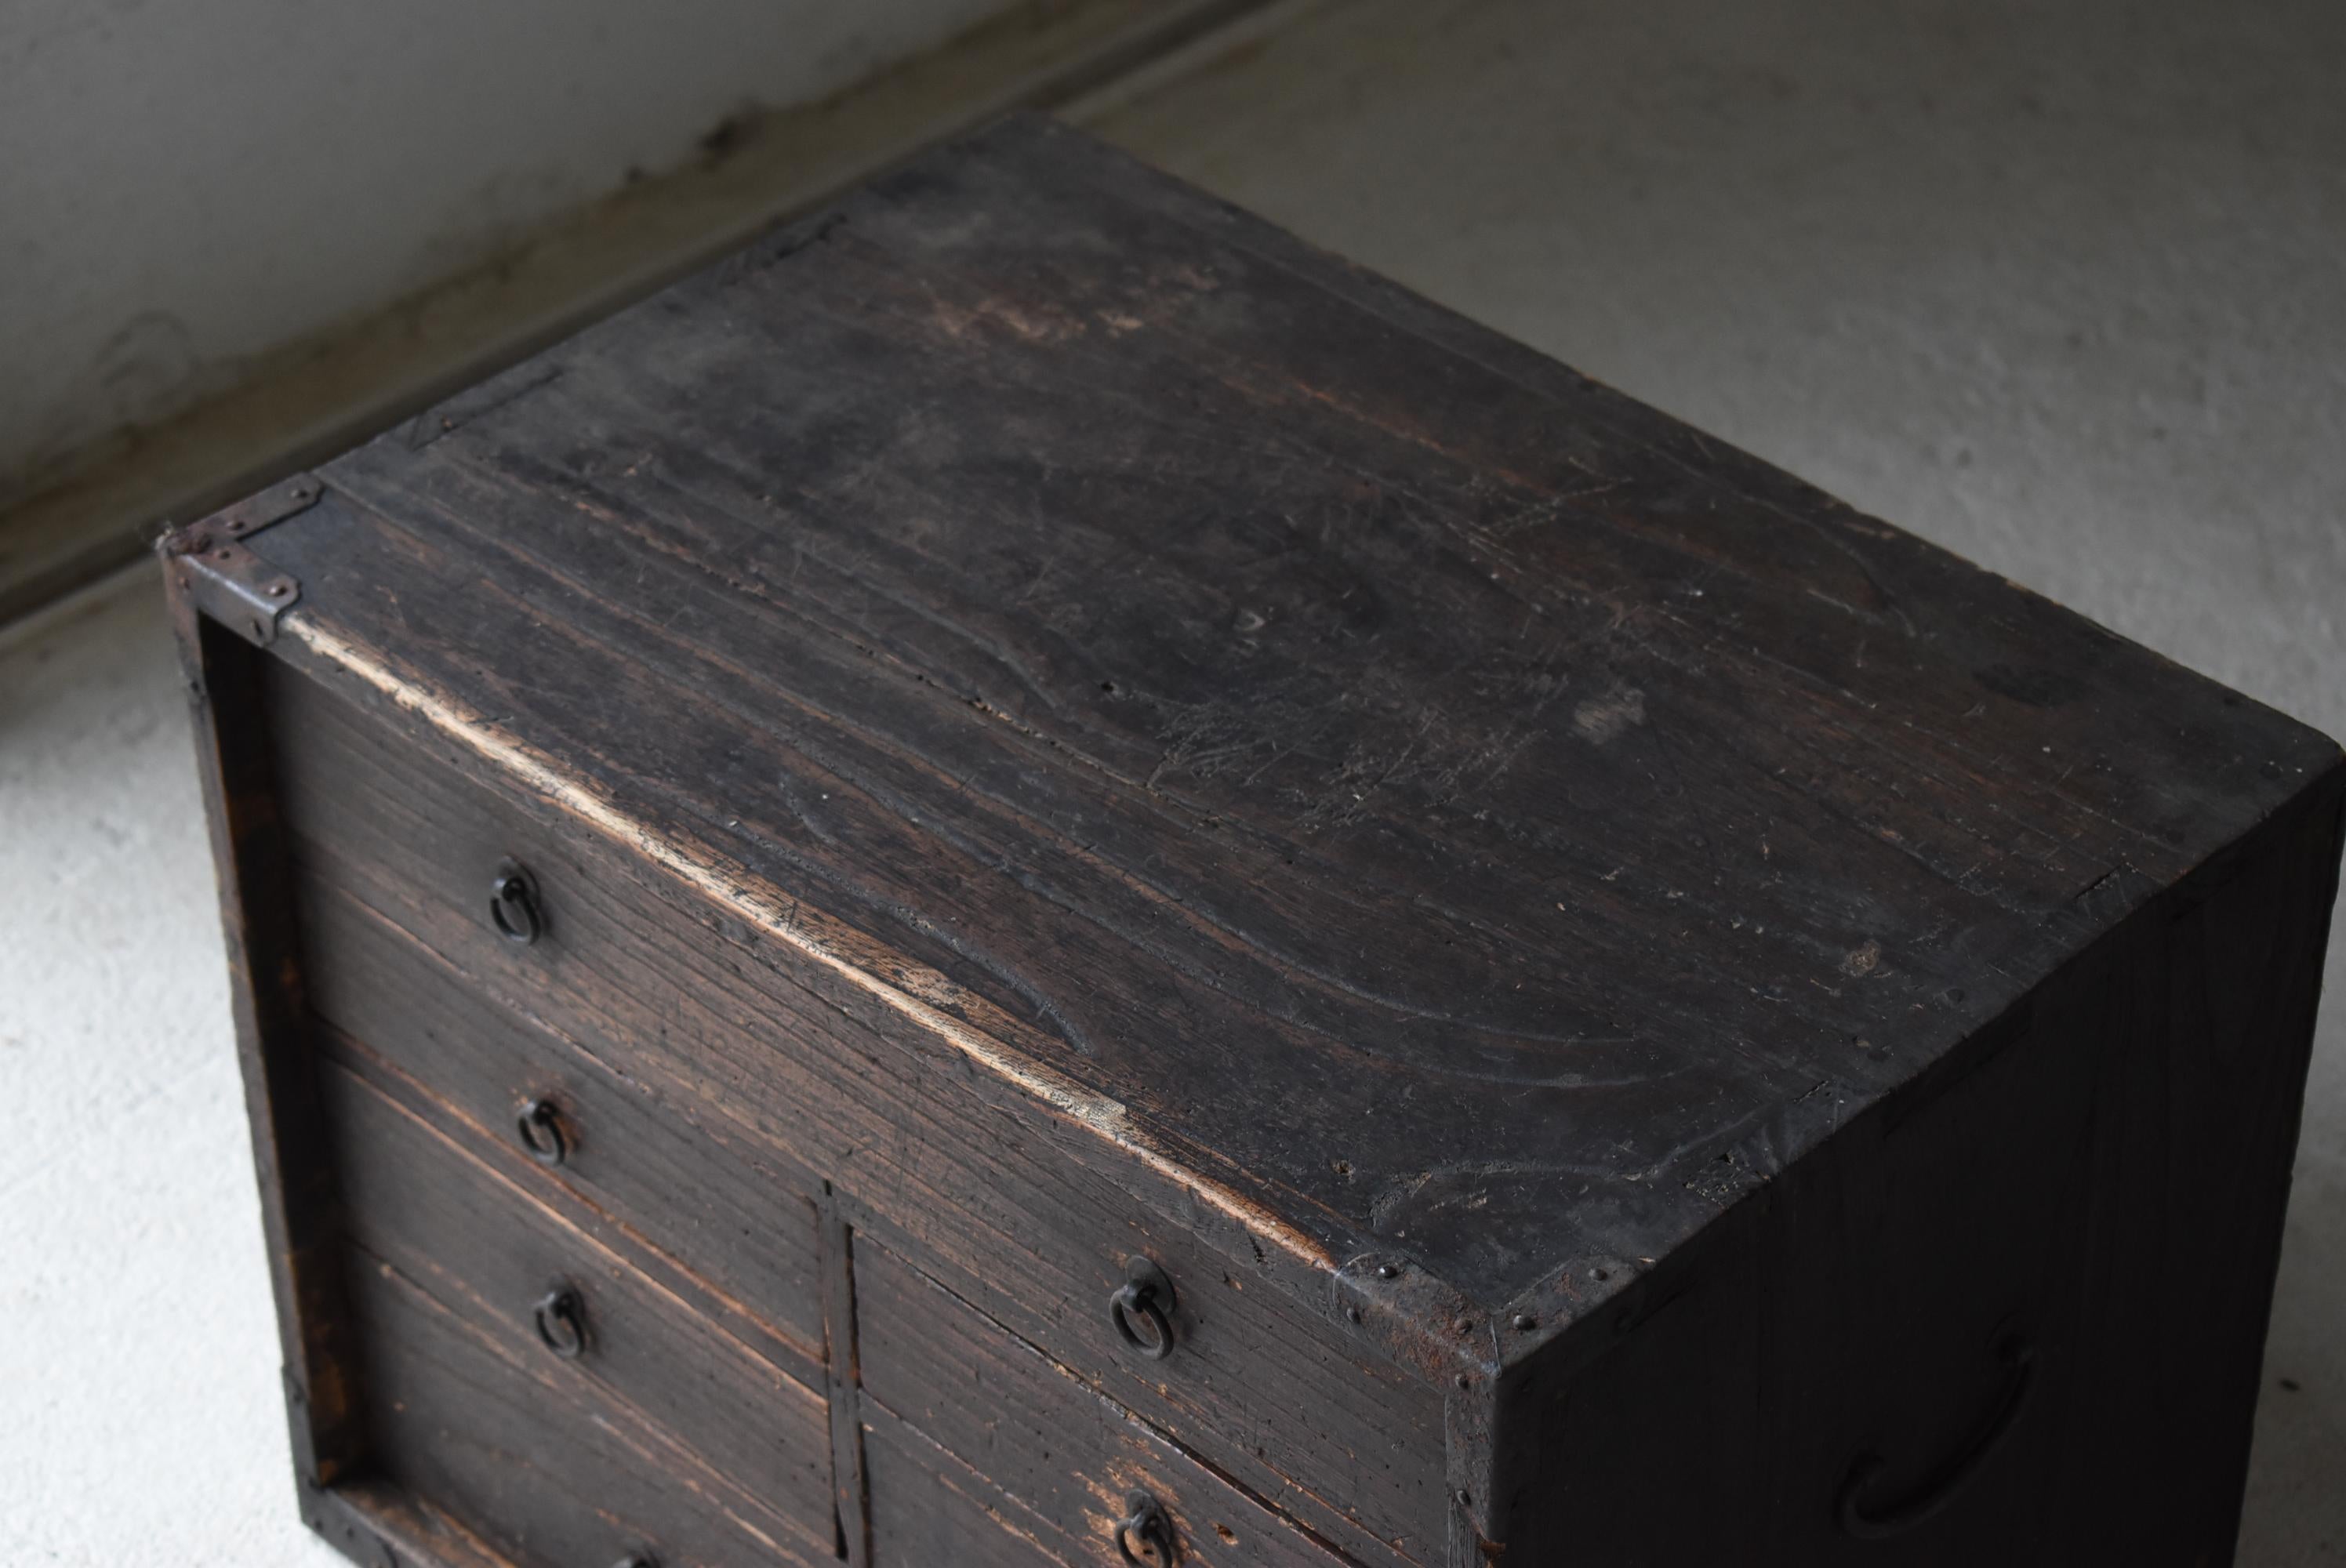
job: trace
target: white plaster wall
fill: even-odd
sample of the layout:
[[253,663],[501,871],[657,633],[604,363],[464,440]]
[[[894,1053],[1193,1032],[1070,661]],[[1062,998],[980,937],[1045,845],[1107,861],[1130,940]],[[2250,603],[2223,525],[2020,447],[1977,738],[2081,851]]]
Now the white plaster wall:
[[0,507],[67,453],[124,426],[154,422],[233,382],[250,359],[490,257],[549,214],[696,156],[699,139],[731,112],[816,100],[1003,9],[1003,0],[0,0]]

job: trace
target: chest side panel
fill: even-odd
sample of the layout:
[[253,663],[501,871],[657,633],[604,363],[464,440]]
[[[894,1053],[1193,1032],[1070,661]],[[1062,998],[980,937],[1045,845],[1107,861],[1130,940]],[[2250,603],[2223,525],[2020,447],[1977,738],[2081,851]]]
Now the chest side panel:
[[1993,1029],[1723,1218],[1697,1246],[1597,1317],[1512,1390],[1501,1450],[1515,1479],[1510,1550],[1567,1540],[1620,1563],[1719,1560],[1790,1564],[2115,1560],[2185,1564],[2230,1560],[2340,846],[2340,779],[2325,786],[2094,944]]

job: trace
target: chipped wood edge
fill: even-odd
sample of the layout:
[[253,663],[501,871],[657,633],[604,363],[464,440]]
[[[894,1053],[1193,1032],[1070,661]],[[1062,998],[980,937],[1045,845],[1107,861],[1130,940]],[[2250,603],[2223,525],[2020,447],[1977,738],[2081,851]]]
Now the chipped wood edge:
[[595,832],[621,844],[758,929],[874,998],[990,1074],[1046,1105],[1251,1233],[1261,1236],[1316,1273],[1334,1274],[1337,1263],[1318,1242],[1248,1197],[1206,1176],[1158,1145],[1132,1119],[1124,1103],[1091,1090],[1002,1038],[1031,1033],[1004,1014],[989,1033],[944,1012],[945,1005],[991,1013],[982,1000],[928,966],[913,963],[859,931],[802,904],[761,891],[756,875],[705,842],[668,837],[631,816],[534,748],[503,732],[489,718],[434,693],[396,669],[386,657],[327,629],[299,612],[288,616],[280,635],[301,644],[309,653],[358,678],[389,702],[472,749],[488,766],[523,784]]

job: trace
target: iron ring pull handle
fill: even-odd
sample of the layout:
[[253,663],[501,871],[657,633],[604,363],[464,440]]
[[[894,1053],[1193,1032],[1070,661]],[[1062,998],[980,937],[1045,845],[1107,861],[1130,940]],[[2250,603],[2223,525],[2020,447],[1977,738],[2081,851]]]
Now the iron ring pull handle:
[[[1137,1490],[1126,1497],[1127,1514],[1115,1528],[1114,1538],[1121,1561],[1137,1568],[1172,1568],[1176,1561],[1176,1537],[1168,1514],[1151,1494]],[[1132,1546],[1136,1539],[1152,1553],[1147,1559],[1136,1553]]]
[[556,1283],[534,1307],[534,1321],[538,1339],[562,1359],[576,1359],[584,1352],[586,1343],[584,1301],[576,1288],[566,1283]]
[[1926,1522],[1945,1508],[1984,1468],[1988,1458],[2015,1423],[2032,1389],[2035,1351],[2025,1336],[2014,1330],[1999,1338],[1995,1354],[2006,1369],[2006,1381],[1995,1407],[1967,1444],[1900,1502],[1877,1510],[1865,1507],[1864,1494],[1887,1464],[1878,1454],[1862,1453],[1853,1462],[1839,1495],[1837,1512],[1841,1525],[1849,1535],[1859,1540],[1881,1540],[1894,1536]]
[[[1136,1256],[1127,1260],[1125,1282],[1109,1298],[1110,1319],[1121,1340],[1151,1359],[1161,1360],[1168,1357],[1176,1343],[1168,1312],[1176,1302],[1172,1284],[1161,1268],[1145,1256]],[[1136,1319],[1146,1319],[1149,1331],[1146,1337],[1135,1328]]]
[[525,1151],[538,1163],[551,1168],[565,1164],[570,1142],[558,1106],[546,1098],[532,1098],[522,1104],[516,1117],[516,1134]]
[[500,862],[492,883],[489,908],[491,922],[502,936],[517,946],[532,945],[542,936],[545,922],[534,877],[518,861],[509,859]]

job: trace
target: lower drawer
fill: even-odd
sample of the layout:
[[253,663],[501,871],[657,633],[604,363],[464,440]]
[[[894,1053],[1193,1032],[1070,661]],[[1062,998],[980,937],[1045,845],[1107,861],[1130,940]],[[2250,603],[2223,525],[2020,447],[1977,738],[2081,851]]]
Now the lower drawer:
[[[668,1487],[686,1510],[715,1505],[749,1539],[770,1543],[782,1560],[830,1558],[835,1540],[828,1408],[823,1397],[745,1345],[441,1131],[347,1068],[321,1063],[319,1085],[333,1135],[354,1275],[363,1298],[401,1308],[362,1324],[361,1369],[365,1405],[394,1437],[382,1456],[448,1482],[464,1481],[481,1509],[444,1508],[482,1531],[541,1521],[562,1500],[546,1481],[500,1504],[453,1454],[501,1454],[505,1461],[567,1474],[568,1450],[607,1447],[617,1439],[673,1458]],[[502,1397],[466,1391],[451,1343],[469,1348],[465,1376],[502,1379]],[[435,1410],[431,1425],[414,1427],[403,1400],[420,1395]],[[594,1513],[594,1488],[574,1499]]]
[[1163,1562],[1132,1522],[1152,1509],[1174,1542],[1171,1561],[1191,1568],[1340,1568],[1342,1561],[1290,1520],[1187,1456],[1179,1448],[905,1263],[884,1246],[859,1236],[853,1247],[861,1392],[874,1568],[923,1568],[934,1563],[1117,1563],[1119,1529],[1138,1562]]
[[868,1487],[874,1504],[871,1561],[875,1568],[922,1568],[950,1563],[964,1568],[1023,1568],[1038,1563],[1072,1568],[1117,1561],[1111,1543],[1079,1543],[906,1421],[871,1400],[864,1401],[862,1435]]
[[352,1305],[366,1344],[371,1472],[408,1494],[420,1514],[444,1514],[472,1538],[521,1568],[601,1568],[633,1561],[666,1568],[769,1568],[831,1561],[831,1542],[813,1543],[662,1430],[587,1384],[536,1365],[444,1304],[423,1284],[362,1249],[352,1252]]

